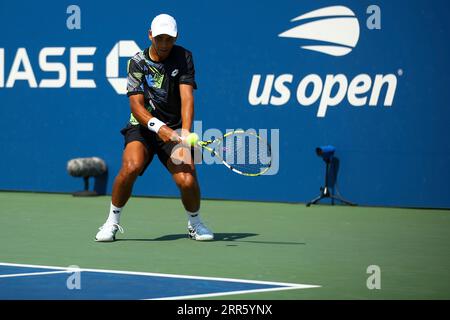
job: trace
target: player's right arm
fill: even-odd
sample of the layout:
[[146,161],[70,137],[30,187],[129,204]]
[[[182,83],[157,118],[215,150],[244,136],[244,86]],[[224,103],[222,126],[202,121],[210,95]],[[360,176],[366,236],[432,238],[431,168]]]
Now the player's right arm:
[[180,138],[177,133],[158,119],[152,116],[150,112],[145,108],[144,89],[144,73],[140,65],[134,59],[130,59],[127,70],[128,71],[127,82],[127,94],[129,98],[131,111],[136,120],[143,126],[148,128],[148,129],[157,133],[164,142],[175,141],[180,141]]
[[159,129],[154,130],[152,127],[152,123],[159,120],[152,116],[149,111],[145,107],[144,98],[144,94],[134,94],[129,97],[130,103],[131,112],[135,118],[142,126],[147,127],[151,130],[157,133],[160,138],[165,142],[173,141],[177,142],[181,139],[176,132],[166,125],[162,125]]

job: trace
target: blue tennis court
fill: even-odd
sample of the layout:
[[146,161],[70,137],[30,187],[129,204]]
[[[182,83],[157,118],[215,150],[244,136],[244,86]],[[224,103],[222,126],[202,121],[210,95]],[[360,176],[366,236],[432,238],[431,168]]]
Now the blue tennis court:
[[65,300],[86,300],[90,299],[107,300],[118,299],[122,300],[153,299],[179,299],[218,296],[230,294],[312,288],[318,286],[308,285],[270,282],[200,277],[108,270],[83,269],[25,265],[7,264],[0,264],[0,299]]

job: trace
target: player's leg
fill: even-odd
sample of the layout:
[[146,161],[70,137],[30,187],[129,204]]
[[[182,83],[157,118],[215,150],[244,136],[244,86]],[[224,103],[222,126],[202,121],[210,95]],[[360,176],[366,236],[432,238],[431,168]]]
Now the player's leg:
[[137,178],[141,173],[148,161],[149,155],[148,151],[142,142],[138,141],[133,141],[128,143],[123,153],[121,169],[115,179],[112,192],[112,204],[117,207],[122,208],[127,202],[131,195],[133,186]]
[[96,241],[114,241],[116,232],[119,230],[122,232],[120,225],[120,217],[122,209],[130,198],[133,186],[137,178],[141,173],[143,171],[149,160],[149,153],[147,149],[141,141],[132,141],[127,144],[123,153],[121,169],[115,179],[113,186],[112,197],[109,214],[106,222],[100,229],[96,236]]
[[[185,148],[175,148],[172,153],[172,157],[167,159],[167,168],[172,175],[173,179],[180,191],[181,199],[188,218],[188,234],[190,238],[197,240],[213,240],[213,234],[202,222],[200,218],[200,189],[195,168],[194,160],[193,162],[190,151]],[[188,160],[182,163],[181,159]]]
[[167,163],[167,167],[180,192],[182,202],[185,209],[190,212],[195,212],[199,211],[200,207],[200,190],[197,178],[194,164],[175,164],[170,158]]

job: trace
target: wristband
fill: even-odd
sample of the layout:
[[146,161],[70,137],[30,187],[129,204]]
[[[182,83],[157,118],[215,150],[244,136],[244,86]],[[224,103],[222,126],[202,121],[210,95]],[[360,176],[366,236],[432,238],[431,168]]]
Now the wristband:
[[155,117],[153,117],[148,121],[147,126],[149,130],[154,132],[157,133],[158,133],[159,129],[164,125],[165,125],[165,123]]

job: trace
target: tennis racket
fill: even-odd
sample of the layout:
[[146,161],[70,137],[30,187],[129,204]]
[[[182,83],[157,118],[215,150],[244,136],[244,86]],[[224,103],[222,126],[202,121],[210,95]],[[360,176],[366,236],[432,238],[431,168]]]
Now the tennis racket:
[[236,173],[241,175],[254,177],[264,175],[271,167],[272,156],[270,146],[266,140],[254,132],[241,130],[234,130],[227,133],[221,137],[210,140],[196,142],[198,146],[211,153],[211,155],[219,159],[227,168]]

